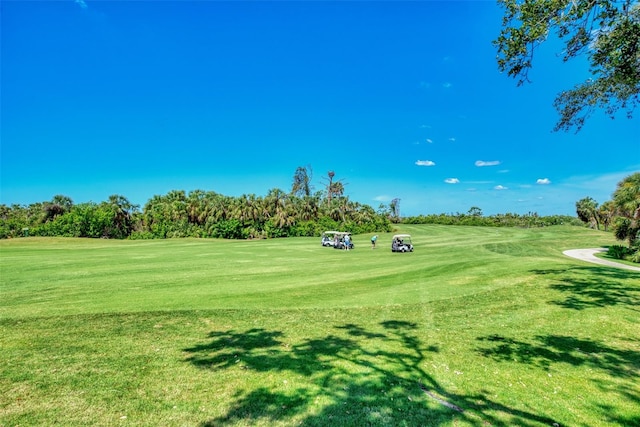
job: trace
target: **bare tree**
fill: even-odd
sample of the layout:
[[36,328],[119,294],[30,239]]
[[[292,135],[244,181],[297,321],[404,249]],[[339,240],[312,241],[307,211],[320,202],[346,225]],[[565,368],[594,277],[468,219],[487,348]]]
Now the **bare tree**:
[[394,198],[390,203],[390,207],[392,215],[392,219],[397,223],[400,219],[400,200],[402,200],[398,198]]
[[311,185],[312,175],[312,169],[310,165],[305,166],[299,166],[296,170],[294,175],[292,187],[291,191],[291,195],[297,196],[299,197],[310,196],[314,186]]

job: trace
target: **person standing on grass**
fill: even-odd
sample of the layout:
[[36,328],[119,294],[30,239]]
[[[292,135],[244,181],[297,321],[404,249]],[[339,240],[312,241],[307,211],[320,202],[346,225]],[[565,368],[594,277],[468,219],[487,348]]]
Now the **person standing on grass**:
[[379,236],[375,235],[371,238],[372,249],[375,249],[376,245],[376,242],[378,237]]
[[345,235],[344,239],[345,249],[348,250],[349,250],[350,244],[350,237],[349,235]]

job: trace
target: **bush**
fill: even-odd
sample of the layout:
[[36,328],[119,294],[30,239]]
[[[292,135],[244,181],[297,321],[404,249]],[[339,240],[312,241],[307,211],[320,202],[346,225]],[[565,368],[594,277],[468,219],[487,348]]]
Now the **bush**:
[[148,231],[133,231],[129,237],[129,239],[134,240],[144,240],[153,239],[157,237],[152,233]]
[[618,259],[624,259],[624,258],[629,252],[629,251],[625,246],[619,245],[613,245],[608,248],[608,250],[607,255],[613,258]]

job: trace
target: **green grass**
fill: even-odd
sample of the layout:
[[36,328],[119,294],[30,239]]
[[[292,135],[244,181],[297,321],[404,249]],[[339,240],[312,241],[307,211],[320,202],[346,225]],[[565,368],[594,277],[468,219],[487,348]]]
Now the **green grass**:
[[615,262],[635,267],[639,267],[639,264],[626,259],[619,259],[614,257],[610,255],[606,252],[599,252],[594,254],[597,258],[601,258],[601,259]]
[[0,241],[0,349],[0,425],[195,426],[325,425],[346,426],[551,426],[640,426],[640,275],[635,272],[588,264],[562,255],[562,250],[616,244],[610,234],[570,226],[529,229],[429,226],[401,226],[414,237],[415,253],[395,254],[390,251],[391,234],[379,236],[377,250],[371,250],[367,236],[355,236],[356,249],[349,252],[320,247],[319,239],[304,238],[256,241],[197,240],[129,241],[30,238]]

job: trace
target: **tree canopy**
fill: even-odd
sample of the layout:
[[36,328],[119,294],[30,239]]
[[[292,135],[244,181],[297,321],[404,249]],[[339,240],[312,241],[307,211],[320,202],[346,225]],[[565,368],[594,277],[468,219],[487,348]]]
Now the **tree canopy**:
[[620,240],[628,240],[630,246],[640,243],[640,173],[634,173],[619,182],[613,196],[613,202],[617,208],[619,216],[616,222],[616,237]]
[[638,259],[634,262],[640,262],[640,171],[626,177],[619,182],[612,196],[612,200],[607,201],[600,205],[591,197],[586,197],[576,202],[576,211],[579,219],[593,227],[599,229],[599,223],[604,224],[607,231],[609,225],[613,225],[614,234],[618,240],[627,240],[632,253],[637,253],[633,259]]
[[195,190],[188,193],[183,190],[173,190],[165,195],[155,195],[146,203],[141,211],[125,197],[117,194],[110,196],[108,200],[100,203],[87,202],[75,205],[69,197],[56,195],[50,202],[38,203],[27,206],[16,205],[10,206],[0,205],[0,238],[27,236],[57,236],[107,238],[143,238],[208,237],[237,239],[296,236],[319,236],[324,230],[339,229],[355,233],[391,231],[389,214],[385,211],[377,212],[368,205],[353,201],[344,192],[344,186],[341,180],[333,180],[334,172],[329,172],[330,182],[326,194],[321,191],[311,195],[311,166],[297,168],[293,179],[292,190],[288,193],[278,188],[273,188],[263,197],[252,194],[244,194],[238,197],[227,196],[211,191]]
[[583,55],[588,58],[592,77],[557,95],[554,104],[560,116],[554,130],[580,129],[596,109],[603,109],[612,119],[620,109],[630,118],[640,99],[640,4],[630,0],[619,1],[607,0],[498,0],[505,10],[501,31],[494,43],[498,50],[497,59],[499,70],[518,80],[518,86],[529,81],[529,72],[533,65],[534,51],[554,33],[564,42],[563,58],[565,62],[572,58]]

